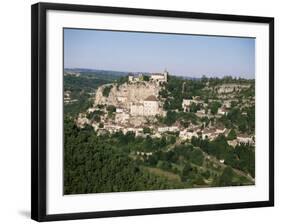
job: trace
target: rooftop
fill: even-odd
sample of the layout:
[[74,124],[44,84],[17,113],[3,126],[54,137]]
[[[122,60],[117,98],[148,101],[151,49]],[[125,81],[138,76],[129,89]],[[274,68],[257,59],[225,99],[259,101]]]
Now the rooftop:
[[158,101],[156,97],[153,95],[148,96],[145,100],[146,101]]

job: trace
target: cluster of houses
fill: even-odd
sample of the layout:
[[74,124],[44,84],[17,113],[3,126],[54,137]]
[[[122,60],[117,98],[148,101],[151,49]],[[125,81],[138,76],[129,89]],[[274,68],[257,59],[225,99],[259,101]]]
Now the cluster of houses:
[[[210,117],[210,109],[208,109],[208,104],[206,103],[202,100],[200,100],[198,96],[196,96],[191,99],[183,99],[182,103],[182,107],[184,112],[190,112],[190,111],[192,104],[198,105],[199,104],[200,104],[202,109],[198,110],[195,114],[199,117],[203,117],[205,116]],[[226,100],[222,102],[222,106],[219,108],[218,109],[217,115],[219,116],[222,115],[227,115],[231,106],[231,100]],[[212,102],[212,100],[209,100],[209,102]]]
[[[227,136],[230,131],[230,130],[223,127],[213,127],[211,128],[206,128],[202,130],[200,128],[194,129],[185,129],[179,132],[179,138],[183,140],[190,140],[194,137],[199,138],[201,135],[202,139],[207,139],[211,141],[212,141],[218,137],[219,135],[223,135],[227,137]],[[254,145],[255,143],[253,136],[250,136],[246,134],[239,134],[236,139],[232,140],[228,140],[228,144],[234,147],[238,144],[247,144]]]
[[[200,104],[202,109],[199,110],[195,113],[197,117],[209,117],[207,118],[214,117],[220,117],[228,114],[231,107],[231,101],[237,101],[236,99],[226,100],[221,100],[221,106],[215,115],[211,115],[210,110],[206,108],[208,108],[208,104],[201,100],[196,96],[191,99],[183,99],[182,106],[184,112],[190,112],[191,105],[193,104],[197,105]],[[193,136],[198,138],[200,136],[204,139],[208,139],[212,141],[220,135],[224,135],[227,136],[230,130],[223,127],[214,127],[201,129],[201,126],[195,126],[192,128],[184,129],[179,132],[179,138],[183,140],[191,140]],[[246,134],[238,134],[236,139],[228,141],[228,144],[234,147],[238,144],[247,144],[254,145],[255,141],[253,136]],[[237,85],[232,85],[228,86],[225,86],[218,92],[223,93],[235,91],[235,89],[240,90]],[[244,100],[243,103],[250,105],[248,101]],[[247,113],[243,111],[242,115],[247,115]],[[210,99],[209,102],[213,102]]]
[[[147,126],[151,133],[144,133],[144,127],[131,127],[128,123],[116,122],[106,122],[103,117],[101,121],[103,124],[102,128],[99,122],[92,122],[84,115],[80,114],[76,122],[78,126],[83,127],[87,124],[92,126],[96,130],[99,135],[104,135],[102,134],[108,133],[112,134],[118,132],[122,132],[124,135],[130,132],[134,133],[136,137],[147,137],[148,135],[153,138],[161,138],[164,133],[169,134],[173,133],[177,135],[181,141],[191,140],[193,137],[205,139],[212,141],[218,137],[219,135],[223,135],[227,137],[230,131],[224,127],[217,126],[205,128],[202,129],[202,125],[195,125],[191,124],[188,128],[184,128],[177,126],[157,126],[153,125]],[[228,144],[234,147],[239,144],[247,144],[254,145],[255,141],[253,137],[246,134],[238,134],[236,139],[228,141]],[[116,113],[116,117],[118,117],[118,113]]]

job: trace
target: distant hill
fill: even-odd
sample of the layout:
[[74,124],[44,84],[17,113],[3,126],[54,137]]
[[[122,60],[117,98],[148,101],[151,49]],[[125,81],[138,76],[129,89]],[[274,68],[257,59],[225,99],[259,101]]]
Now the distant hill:
[[[139,73],[146,74],[153,74],[150,72],[136,72],[122,71],[104,70],[97,69],[79,68],[65,68],[64,72],[74,72],[79,73],[82,75],[91,75],[95,74],[97,76],[111,76],[109,77],[115,76],[119,77],[126,76],[130,73],[137,74],[141,74]],[[183,79],[190,80],[200,80],[201,78],[189,76],[180,75],[174,74],[170,74],[172,75]]]
[[186,80],[201,80],[201,76],[200,78],[196,77],[185,76],[181,75],[172,75],[175,76],[178,78],[180,78]]
[[120,71],[104,70],[95,69],[79,68],[67,68],[63,70],[66,72],[76,72],[81,74],[82,75],[89,75],[91,73],[95,73],[97,75],[101,75],[118,76],[127,76],[128,74],[128,72]]

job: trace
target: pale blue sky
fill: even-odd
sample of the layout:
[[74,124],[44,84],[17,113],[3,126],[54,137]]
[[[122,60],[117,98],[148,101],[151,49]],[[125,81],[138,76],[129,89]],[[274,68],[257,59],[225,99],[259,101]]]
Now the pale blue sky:
[[228,75],[247,78],[254,78],[255,70],[255,39],[251,38],[225,37],[209,36],[187,35],[163,34],[152,33],[132,32],[106,31],[94,30],[72,29],[64,29],[64,68],[87,68],[109,70],[137,72],[161,72],[166,68],[171,74],[195,77],[201,77],[203,74],[209,77],[214,76],[220,77]]

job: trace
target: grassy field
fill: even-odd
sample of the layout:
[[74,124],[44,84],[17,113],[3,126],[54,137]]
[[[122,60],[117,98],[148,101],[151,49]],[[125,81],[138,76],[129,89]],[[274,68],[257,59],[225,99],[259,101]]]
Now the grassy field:
[[181,182],[181,180],[180,176],[171,172],[167,171],[165,171],[159,168],[149,167],[143,167],[143,169],[151,173],[159,176],[164,177],[171,181],[174,181]]

